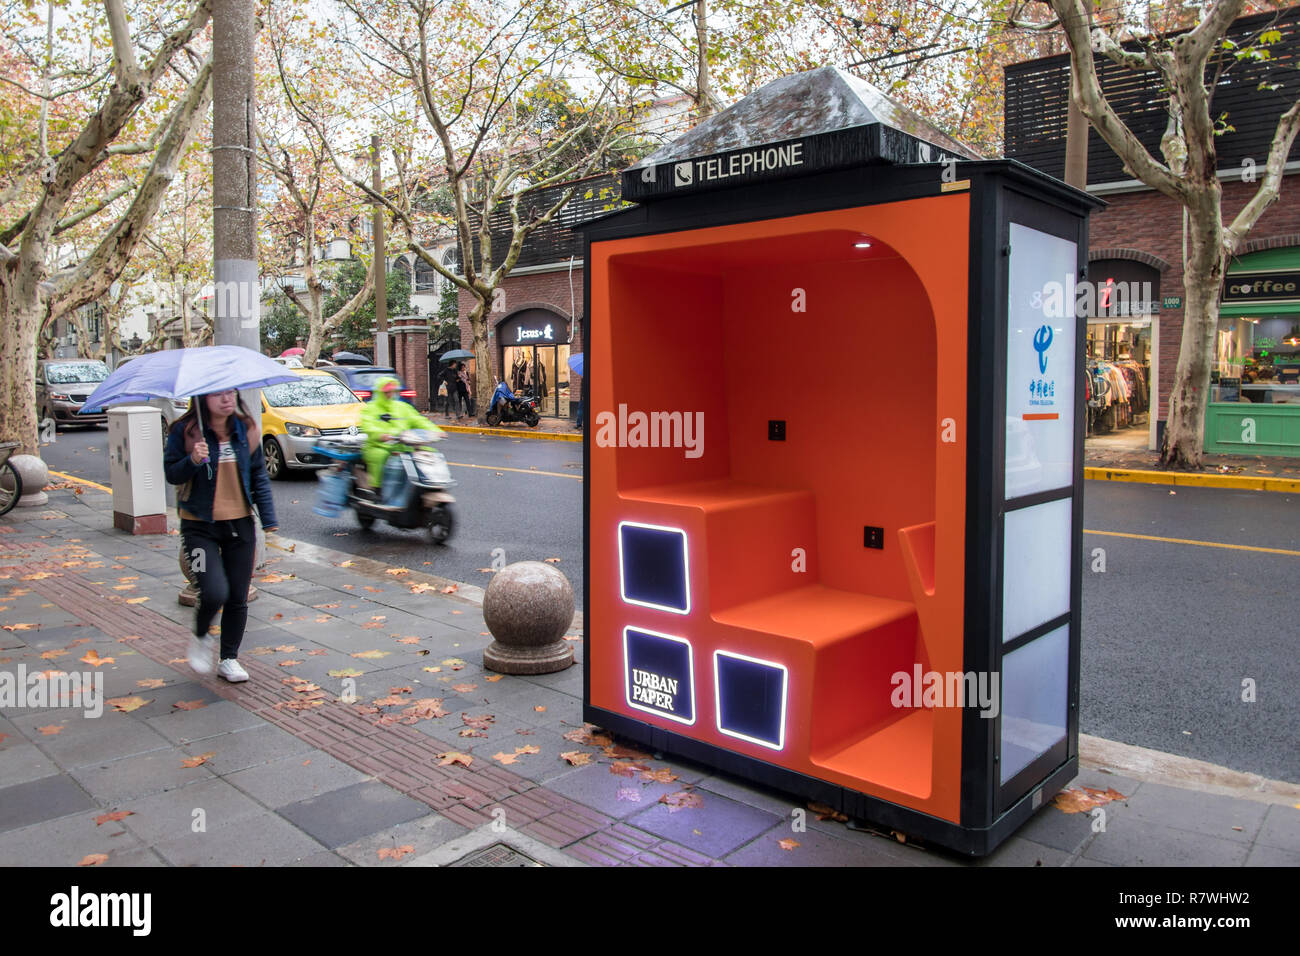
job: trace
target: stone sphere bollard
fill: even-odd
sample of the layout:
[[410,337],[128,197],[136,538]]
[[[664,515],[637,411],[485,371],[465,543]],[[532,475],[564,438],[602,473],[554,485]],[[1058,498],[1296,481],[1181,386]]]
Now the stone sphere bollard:
[[574,664],[572,646],[561,638],[574,619],[575,602],[572,588],[568,580],[560,571],[542,562],[526,561],[510,564],[495,575],[486,590],[483,602],[484,619],[495,640],[484,652],[483,661],[486,669],[508,674],[541,674],[562,670]]
[[9,458],[9,462],[22,480],[23,494],[17,503],[17,507],[34,507],[48,504],[48,496],[43,489],[48,484],[49,476],[48,466],[39,457],[32,455],[14,455]]

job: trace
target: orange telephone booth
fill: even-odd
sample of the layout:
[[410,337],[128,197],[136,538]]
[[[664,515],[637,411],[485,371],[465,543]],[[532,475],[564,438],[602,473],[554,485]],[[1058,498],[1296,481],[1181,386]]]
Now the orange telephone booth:
[[639,205],[586,224],[585,718],[662,752],[678,754],[973,855],[986,854],[1076,775],[1083,414],[1081,360],[1085,325],[1074,318],[1074,290],[1086,267],[1089,196],[1013,161],[982,161],[847,73],[826,67],[771,83],[623,174],[623,196]]

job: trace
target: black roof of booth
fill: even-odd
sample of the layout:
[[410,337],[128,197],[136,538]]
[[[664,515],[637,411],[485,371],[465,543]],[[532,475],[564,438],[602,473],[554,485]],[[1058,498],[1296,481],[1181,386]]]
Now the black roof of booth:
[[794,177],[870,163],[907,164],[981,158],[978,154],[861,79],[837,67],[827,66],[777,79],[720,112],[622,173],[622,199],[642,202],[749,183]]

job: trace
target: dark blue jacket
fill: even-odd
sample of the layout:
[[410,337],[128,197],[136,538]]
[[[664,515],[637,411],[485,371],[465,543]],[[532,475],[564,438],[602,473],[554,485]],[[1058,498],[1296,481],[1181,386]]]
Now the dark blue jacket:
[[[217,472],[216,457],[218,438],[205,421],[203,433],[210,450],[212,462],[212,477],[208,478],[208,465],[194,463],[186,450],[185,429],[178,424],[169,430],[164,454],[165,476],[169,483],[183,486],[178,492],[178,505],[201,520],[211,522]],[[232,447],[236,455],[242,490],[250,508],[255,504],[263,527],[278,527],[270,484],[260,443],[250,452],[244,423],[233,414],[228,420]]]

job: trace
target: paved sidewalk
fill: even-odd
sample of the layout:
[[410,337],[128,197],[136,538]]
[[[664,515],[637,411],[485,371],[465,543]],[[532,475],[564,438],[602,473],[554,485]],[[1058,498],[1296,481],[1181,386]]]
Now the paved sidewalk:
[[419,573],[418,551],[406,571],[303,546],[271,553],[240,656],[252,679],[241,686],[195,677],[184,660],[192,611],[177,605],[177,538],[129,536],[112,529],[109,494],[59,488],[46,508],[16,509],[0,523],[0,674],[51,670],[102,675],[107,702],[100,717],[68,705],[0,706],[0,865],[443,865],[484,853],[557,865],[770,865],[913,866],[1300,865],[1300,788],[1097,741],[1084,742],[1097,761],[1072,784],[1082,804],[1105,792],[1104,816],[1048,806],[989,858],[978,863],[869,830],[855,830],[777,792],[757,788],[684,761],[665,762],[622,746],[581,723],[581,669],[527,678],[494,675],[481,669],[481,650],[490,642],[475,594]]
[[435,412],[426,412],[426,416],[436,424],[449,431],[508,436],[508,437],[581,442],[583,432],[576,428],[572,420],[565,418],[542,417],[537,427],[530,427],[522,423],[513,422],[491,427],[480,424],[474,416],[457,417]]

